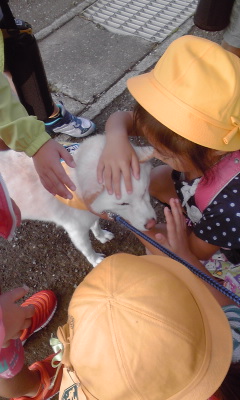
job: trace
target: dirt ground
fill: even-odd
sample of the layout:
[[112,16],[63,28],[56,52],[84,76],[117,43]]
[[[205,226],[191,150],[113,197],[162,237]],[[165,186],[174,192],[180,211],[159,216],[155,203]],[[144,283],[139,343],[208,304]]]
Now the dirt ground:
[[[30,288],[30,295],[40,290],[51,289],[56,293],[58,300],[58,307],[54,317],[47,327],[31,337],[25,345],[26,353],[26,358],[29,363],[42,359],[52,353],[49,343],[50,336],[55,334],[58,326],[66,323],[68,305],[74,290],[77,286],[92,269],[90,264],[74,246],[65,231],[53,224],[36,221],[23,221],[11,242],[0,239],[0,251],[1,255],[0,264],[2,292],[26,283]],[[95,250],[108,256],[115,253],[124,252],[140,255],[145,254],[145,249],[134,235],[124,227],[114,222],[102,220],[102,227],[114,233],[115,237],[110,243],[102,244],[93,239],[93,246]],[[103,132],[106,119],[116,109],[128,109],[133,106],[131,96],[126,92],[112,103],[95,121],[98,133]],[[162,214],[160,205],[153,199],[153,204],[160,218]]]

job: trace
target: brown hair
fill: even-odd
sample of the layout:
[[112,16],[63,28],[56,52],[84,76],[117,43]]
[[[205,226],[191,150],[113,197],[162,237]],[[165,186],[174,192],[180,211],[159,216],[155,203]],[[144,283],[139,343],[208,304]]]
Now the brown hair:
[[157,120],[140,105],[137,103],[134,108],[134,129],[147,139],[150,144],[157,150],[158,150],[163,154],[166,149],[166,156],[172,155],[182,157],[186,157],[191,160],[194,166],[204,174],[217,160],[213,158],[212,150],[188,140],[174,132]]

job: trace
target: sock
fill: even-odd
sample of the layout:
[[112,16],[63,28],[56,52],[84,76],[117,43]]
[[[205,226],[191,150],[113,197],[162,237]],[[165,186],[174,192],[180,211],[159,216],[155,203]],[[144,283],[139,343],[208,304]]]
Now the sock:
[[49,119],[53,119],[58,117],[61,116],[61,112],[60,107],[58,107],[58,111],[52,114],[49,118]]
[[13,377],[19,373],[23,366],[24,362],[24,352],[21,340],[19,339],[12,339],[9,346],[0,350],[0,377],[3,378],[8,379]]

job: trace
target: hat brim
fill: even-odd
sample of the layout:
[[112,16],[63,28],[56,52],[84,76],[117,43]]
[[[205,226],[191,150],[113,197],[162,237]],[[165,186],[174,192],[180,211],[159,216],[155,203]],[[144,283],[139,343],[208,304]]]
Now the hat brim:
[[211,149],[226,151],[231,151],[238,150],[240,146],[240,135],[235,135],[227,145],[223,140],[231,130],[232,126],[227,127],[219,122],[200,112],[192,108],[179,99],[174,96],[161,85],[154,77],[154,69],[150,72],[130,78],[127,82],[127,86],[130,92],[137,102],[157,120],[170,129],[181,136],[193,142]]
[[228,371],[232,359],[233,345],[232,335],[228,321],[224,313],[219,304],[213,296],[203,281],[195,275],[185,266],[167,257],[156,256],[146,256],[142,258],[150,257],[151,262],[160,263],[160,257],[162,266],[186,284],[196,300],[205,323],[205,331],[208,335],[207,339],[208,353],[201,369],[189,386],[170,398],[168,400],[193,400],[206,399],[215,393],[224,379]]

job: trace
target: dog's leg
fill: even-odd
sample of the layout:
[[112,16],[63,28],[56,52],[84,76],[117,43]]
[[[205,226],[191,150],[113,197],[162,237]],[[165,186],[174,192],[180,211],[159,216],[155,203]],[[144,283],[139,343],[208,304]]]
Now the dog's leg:
[[102,243],[105,243],[113,239],[114,238],[114,234],[106,230],[101,229],[99,222],[99,220],[96,220],[92,226],[90,228],[96,239]]
[[94,268],[98,264],[104,259],[105,255],[100,253],[96,253],[93,248],[90,239],[89,235],[89,231],[94,224],[98,222],[99,218],[93,214],[85,211],[79,211],[75,218],[69,218],[69,221],[62,221],[61,224],[68,234],[73,243],[78,250],[86,257],[89,262]]

